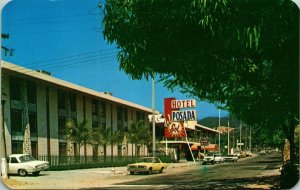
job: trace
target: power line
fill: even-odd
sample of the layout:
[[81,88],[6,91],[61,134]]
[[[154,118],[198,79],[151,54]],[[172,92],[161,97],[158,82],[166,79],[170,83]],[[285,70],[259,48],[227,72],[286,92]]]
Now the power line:
[[55,62],[60,61],[71,58],[80,57],[84,55],[92,54],[96,53],[100,53],[104,52],[103,53],[108,51],[109,54],[109,51],[113,51],[117,49],[118,48],[106,48],[108,49],[104,49],[95,51],[84,52],[79,54],[72,55],[61,57],[45,60],[34,62],[30,63],[29,66],[30,66],[40,63]]
[[[87,60],[76,62],[66,64],[54,65],[47,67],[43,68],[43,70],[49,69],[52,69],[52,72],[53,71],[58,70],[58,68],[74,66],[81,66],[86,65],[84,66],[91,64],[96,62],[94,61],[99,61],[103,62],[110,59],[115,58],[117,57],[113,55],[114,56],[108,56],[99,58],[95,58]],[[25,68],[24,69],[22,68],[16,68],[15,70],[19,72],[23,72],[21,73],[26,74],[34,73],[37,71],[32,70],[24,72]],[[51,68],[56,68],[54,69]]]
[[[11,68],[16,68],[19,70],[18,71],[22,72],[31,66],[35,66],[34,69],[35,70],[39,68],[34,65],[37,63],[45,63],[37,65],[44,70],[48,69],[55,68],[70,66],[74,66],[79,64],[86,63],[94,61],[102,61],[107,59],[108,58],[116,58],[116,54],[117,52],[112,51],[112,52],[97,54],[96,55],[82,56],[80,53],[79,55],[71,56],[64,57],[60,59],[59,58],[53,59],[47,63],[46,61],[42,62],[42,61],[29,64],[28,63],[24,69],[18,67],[17,65]],[[33,72],[35,71],[28,71],[24,73],[29,73]],[[66,59],[69,58],[71,59]]]
[[69,65],[76,64],[79,60],[79,63],[82,59],[82,61],[95,60],[101,60],[103,57],[103,55],[107,56],[111,56],[116,57],[115,52],[110,52],[112,53],[104,54],[96,55],[85,57],[80,58],[76,59],[68,60],[63,62],[57,61],[53,63],[38,65],[41,67],[47,68],[58,67],[64,65]]

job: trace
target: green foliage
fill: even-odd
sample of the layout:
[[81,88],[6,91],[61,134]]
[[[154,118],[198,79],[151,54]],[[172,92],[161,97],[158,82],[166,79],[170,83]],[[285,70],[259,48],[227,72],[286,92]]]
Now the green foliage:
[[251,125],[270,126],[280,126],[289,121],[298,119],[299,111],[298,105],[299,89],[299,9],[290,0],[240,1],[218,0],[214,1],[202,0],[155,0],[151,1],[137,0],[133,1],[129,0],[125,1],[110,0],[105,3],[104,28],[104,35],[108,42],[116,44],[119,49],[118,57],[120,64],[120,68],[130,75],[133,79],[147,78],[157,74],[168,88],[180,87],[182,91],[202,100],[224,105],[235,117]]
[[92,144],[96,146],[109,144],[110,143],[111,129],[109,128],[99,127],[94,129],[93,128],[92,135],[92,141],[91,139]]
[[152,134],[148,125],[145,125],[144,121],[139,121],[135,123],[133,123],[131,124],[128,129],[126,134],[127,134],[128,139],[129,143],[136,144],[149,145],[150,141],[151,143]]
[[76,125],[74,124],[73,123],[71,119],[70,121],[68,121],[66,125],[67,129],[67,137],[71,140],[79,144],[79,148],[83,143],[89,143],[92,137],[92,133],[91,129],[87,126],[88,121],[86,120],[84,120]]

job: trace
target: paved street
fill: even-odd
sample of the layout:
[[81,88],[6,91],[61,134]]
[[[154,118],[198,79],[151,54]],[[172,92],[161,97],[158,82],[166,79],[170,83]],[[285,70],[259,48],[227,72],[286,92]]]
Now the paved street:
[[254,158],[247,158],[236,163],[232,163],[211,165],[207,165],[185,169],[181,173],[177,168],[176,171],[164,173],[163,176],[156,176],[152,178],[134,181],[134,182],[121,183],[119,184],[134,185],[169,185],[168,189],[228,189],[259,188],[263,189],[276,188],[279,182],[279,167],[281,158],[279,154],[273,154],[271,155],[258,156]]
[[15,189],[102,189],[244,189],[250,188],[261,189],[267,189],[277,187],[279,180],[279,167],[281,159],[280,154],[261,155],[255,157],[242,159],[235,163],[231,163],[208,165],[193,164],[192,162],[184,163],[173,163],[164,173],[148,175],[142,174],[128,175],[125,167],[93,169],[82,170],[64,171],[54,172],[56,171],[43,171],[41,175],[36,177],[32,176],[25,177],[11,176],[7,183],[10,188]]

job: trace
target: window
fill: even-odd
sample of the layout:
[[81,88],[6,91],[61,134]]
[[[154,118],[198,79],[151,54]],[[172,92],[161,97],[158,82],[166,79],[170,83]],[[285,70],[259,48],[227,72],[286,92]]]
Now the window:
[[20,78],[12,77],[11,75],[10,80],[10,95],[12,100],[17,100],[21,101],[21,93],[22,85],[21,81],[22,82]]
[[103,128],[106,128],[106,106],[105,102],[101,102],[100,112],[101,116],[101,124]]
[[27,88],[27,97],[28,103],[35,104],[36,104],[37,93],[36,88],[36,84],[34,82],[28,81],[26,82]]
[[118,156],[122,156],[122,145],[118,145]]
[[98,101],[97,100],[93,100],[92,103],[92,115],[98,115]]
[[19,141],[13,140],[12,143],[12,154],[22,154],[23,152],[23,141]]
[[36,136],[37,134],[37,117],[36,113],[34,113],[30,112],[29,115],[30,132]]
[[60,90],[58,90],[57,93],[58,109],[62,109],[65,110],[65,103],[66,105],[65,99],[65,95],[64,91]]
[[37,142],[35,141],[31,141],[31,154],[34,158],[38,159],[38,151]]
[[137,111],[136,114],[136,120],[137,122],[141,121],[145,121],[145,113]]
[[120,106],[118,106],[117,109],[117,128],[119,129],[123,129],[127,127],[128,117],[128,109]]
[[11,157],[10,163],[18,163],[18,161],[16,157]]
[[92,128],[94,129],[98,127],[99,127],[99,122],[98,122],[100,119],[100,115],[97,113],[99,113],[99,109],[98,102],[97,100],[93,100],[92,103]]
[[60,142],[59,145],[59,156],[66,156],[67,154],[67,144],[65,143]]
[[58,134],[59,138],[63,138],[62,137],[65,133],[66,118],[62,116],[58,116]]
[[76,112],[76,95],[77,94],[69,93],[70,104],[71,108],[71,112]]
[[127,122],[128,122],[128,109],[126,108],[124,108],[124,121]]
[[22,130],[22,112],[19,110],[13,110],[12,108],[11,113],[11,127],[12,133],[20,133],[24,132]]

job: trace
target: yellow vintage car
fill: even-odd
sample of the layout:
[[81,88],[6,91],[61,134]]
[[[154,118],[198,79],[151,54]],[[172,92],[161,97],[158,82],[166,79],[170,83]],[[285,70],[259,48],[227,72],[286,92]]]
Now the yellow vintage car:
[[131,175],[135,174],[136,173],[143,173],[152,174],[152,172],[157,171],[160,173],[162,173],[164,169],[165,169],[169,166],[168,165],[167,163],[160,162],[162,161],[158,158],[156,157],[141,157],[138,161],[137,163],[127,165],[127,171],[129,171]]

